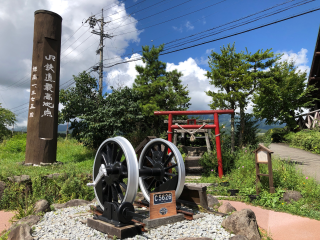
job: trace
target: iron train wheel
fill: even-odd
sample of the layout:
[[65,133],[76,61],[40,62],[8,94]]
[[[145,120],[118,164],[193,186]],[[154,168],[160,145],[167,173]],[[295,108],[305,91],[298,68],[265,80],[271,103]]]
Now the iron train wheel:
[[132,146],[128,140],[123,137],[116,137],[114,138],[110,138],[104,141],[100,146],[95,157],[93,169],[93,181],[96,178],[100,168],[103,165],[110,170],[115,171],[116,172],[103,177],[94,188],[95,196],[100,206],[104,211],[104,201],[117,203],[128,202],[133,203],[138,189],[138,178],[139,174],[136,154]]
[[[185,167],[183,159],[181,154],[177,147],[172,143],[166,140],[158,138],[147,143],[143,149],[139,159],[139,172],[145,170],[160,169],[162,173],[155,176],[150,175],[146,176],[139,176],[139,185],[142,192],[146,200],[150,203],[150,193],[153,192],[175,190],[176,199],[178,199],[183,191],[185,179]],[[171,150],[170,154],[167,154],[169,148]],[[170,174],[170,169],[173,171]]]

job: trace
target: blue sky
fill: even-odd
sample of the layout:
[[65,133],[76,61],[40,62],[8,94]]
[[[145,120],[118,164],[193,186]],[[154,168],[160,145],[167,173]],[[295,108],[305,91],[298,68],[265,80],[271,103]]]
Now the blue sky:
[[[297,1],[289,0],[285,1],[229,0],[148,0],[128,0],[124,1],[112,0],[81,0],[77,1],[65,0],[2,0],[0,12],[0,35],[5,37],[0,38],[2,47],[0,57],[1,62],[0,69],[2,74],[0,82],[0,101],[3,107],[10,109],[18,115],[18,126],[25,127],[28,119],[28,104],[30,96],[30,79],[33,37],[34,10],[44,9],[55,12],[62,16],[62,41],[60,87],[65,88],[72,83],[72,75],[76,75],[80,72],[88,69],[99,61],[99,57],[95,52],[99,44],[99,37],[91,33],[87,24],[82,25],[83,21],[93,14],[99,19],[102,7],[104,11],[105,21],[110,21],[105,28],[106,32],[115,37],[104,41],[104,65],[107,66],[115,62],[139,59],[141,55],[141,45],[157,45],[193,35],[197,38],[198,33],[230,22],[267,9],[271,9],[241,21],[247,21],[257,17],[297,5],[301,5],[255,22],[239,27],[184,45],[177,41],[173,50],[216,39],[301,13],[316,8],[320,7],[320,1]],[[167,63],[167,70],[177,69],[183,73],[182,83],[188,86],[192,104],[189,110],[209,110],[210,98],[203,92],[209,90],[216,90],[204,76],[208,68],[207,60],[212,50],[220,52],[220,47],[235,42],[237,51],[243,51],[246,47],[253,53],[260,49],[268,49],[272,48],[275,53],[285,53],[283,59],[293,58],[298,68],[309,73],[311,65],[319,27],[320,11],[311,13],[253,31],[173,53],[161,56],[160,60]],[[111,92],[108,87],[131,86],[136,75],[135,64],[142,64],[141,60],[115,66],[111,68],[105,68],[104,91]],[[241,23],[237,22],[217,29],[215,31]],[[247,111],[252,112],[252,106],[249,106]],[[97,73],[91,72],[92,75],[97,77]],[[165,45],[166,50],[171,45]],[[168,21],[162,25],[158,23]],[[64,107],[60,104],[59,108]]]

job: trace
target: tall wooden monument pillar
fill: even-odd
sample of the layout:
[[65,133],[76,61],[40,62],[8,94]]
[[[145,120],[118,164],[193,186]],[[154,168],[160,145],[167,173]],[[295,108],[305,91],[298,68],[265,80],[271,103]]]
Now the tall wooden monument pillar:
[[61,38],[61,33],[62,17],[54,12],[43,10],[37,10],[35,14],[34,29],[33,48],[31,76],[29,110],[28,114],[27,139],[25,163],[41,164],[41,162],[46,163],[52,163],[56,161],[57,141],[58,114],[59,94],[60,60]]

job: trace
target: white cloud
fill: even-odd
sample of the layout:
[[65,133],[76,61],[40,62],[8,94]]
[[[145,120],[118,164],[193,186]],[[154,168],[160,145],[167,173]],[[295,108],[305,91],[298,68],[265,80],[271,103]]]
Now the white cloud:
[[[145,66],[145,62],[144,64],[141,59],[137,61],[129,62],[125,64],[122,64],[112,68],[111,70],[107,72],[107,77],[104,83],[108,85],[109,90],[111,85],[115,88],[127,86],[131,88],[132,88],[132,84],[134,83],[134,80],[138,74],[138,73],[135,68],[136,65]],[[129,58],[125,58],[124,61],[127,61],[141,58],[141,54],[134,54]]]
[[[44,9],[55,12],[62,16],[62,41],[60,75],[60,85],[72,79],[72,75],[76,75],[94,65],[99,61],[99,57],[95,52],[99,44],[99,37],[93,34],[86,24],[79,29],[79,28],[86,19],[93,14],[97,14],[95,18],[101,18],[101,8],[105,9],[104,13],[105,21],[112,21],[105,26],[105,32],[116,37],[105,40],[104,59],[109,58],[112,60],[104,61],[105,65],[120,60],[120,56],[124,53],[130,42],[140,43],[139,32],[136,28],[137,22],[133,16],[128,16],[125,3],[121,3],[117,0],[80,0],[76,1],[66,0],[44,0],[40,1],[20,0],[5,0],[1,1],[0,16],[0,35],[5,37],[0,39],[0,44],[7,47],[1,49],[0,60],[0,67],[1,75],[0,88],[1,94],[7,104],[4,107],[11,109],[18,114],[18,124],[27,123],[28,104],[22,105],[29,102],[30,94],[30,81],[34,23],[34,12],[40,9]],[[130,63],[130,67],[127,71],[132,71],[132,67]],[[120,34],[130,32],[122,35]],[[79,30],[74,34],[77,29]]]
[[295,66],[297,66],[297,69],[302,71],[302,72],[306,71],[308,75],[310,71],[310,67],[307,65],[308,61],[307,54],[308,50],[304,48],[300,48],[302,49],[297,53],[292,52],[294,51],[286,51],[280,52],[284,54],[283,55],[280,60],[281,61],[285,61],[285,60],[289,61],[293,61],[295,62]]
[[189,30],[193,30],[194,28],[194,27],[188,20],[185,25],[188,31]]
[[175,26],[173,26],[173,29],[177,31],[182,32],[183,31],[181,26],[179,27],[181,28],[179,28]]
[[210,110],[209,105],[212,97],[207,96],[205,92],[209,90],[214,91],[218,91],[213,86],[209,84],[209,80],[205,76],[206,70],[199,67],[194,58],[189,58],[185,61],[181,62],[177,65],[171,63],[167,63],[167,71],[171,71],[175,69],[183,73],[183,77],[181,79],[183,85],[188,85],[189,95],[191,98],[191,105],[188,110]]
[[199,60],[199,58],[195,58],[196,63],[199,65],[208,65],[208,58],[206,57],[201,56]]
[[206,54],[209,54],[207,55],[211,54],[211,52],[215,50],[215,48],[211,48],[206,50]]

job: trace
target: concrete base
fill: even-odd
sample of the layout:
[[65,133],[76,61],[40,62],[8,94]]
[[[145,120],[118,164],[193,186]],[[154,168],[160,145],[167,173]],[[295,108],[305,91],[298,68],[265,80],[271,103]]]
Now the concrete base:
[[121,227],[116,227],[113,225],[109,223],[100,220],[96,220],[92,218],[88,218],[87,221],[87,226],[88,226],[101,232],[108,234],[111,238],[115,236],[120,239],[122,239],[136,236],[137,234],[141,234],[141,225],[136,223],[134,225],[130,225]]
[[181,221],[185,220],[184,219],[184,215],[180,213],[179,214],[172,216],[155,219],[150,220],[149,218],[143,220],[143,224],[144,223],[146,228],[148,229],[157,227],[163,225],[169,224]]

